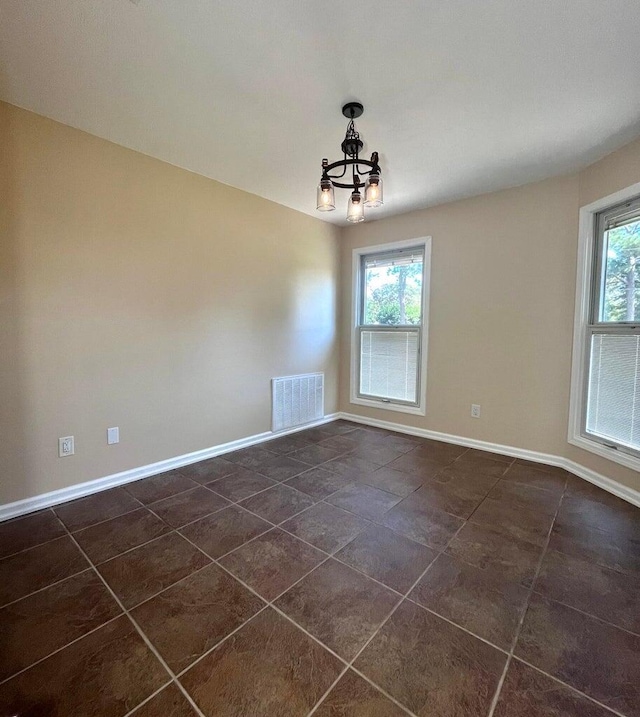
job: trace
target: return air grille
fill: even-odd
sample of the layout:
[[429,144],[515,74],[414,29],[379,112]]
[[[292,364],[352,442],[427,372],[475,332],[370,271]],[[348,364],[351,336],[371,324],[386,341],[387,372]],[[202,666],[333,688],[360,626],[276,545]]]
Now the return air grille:
[[274,432],[320,420],[324,417],[324,373],[319,373],[282,377],[272,379],[272,428]]

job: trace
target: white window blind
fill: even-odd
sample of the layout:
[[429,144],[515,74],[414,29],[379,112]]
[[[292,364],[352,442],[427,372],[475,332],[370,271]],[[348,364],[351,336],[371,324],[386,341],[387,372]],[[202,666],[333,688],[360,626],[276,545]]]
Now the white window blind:
[[640,336],[636,335],[593,333],[592,338],[588,389],[586,431],[630,448],[637,448],[640,444]]
[[393,400],[415,403],[417,399],[417,381],[419,346],[419,331],[399,330],[369,330],[363,329],[361,333],[360,380],[361,393],[368,395]]

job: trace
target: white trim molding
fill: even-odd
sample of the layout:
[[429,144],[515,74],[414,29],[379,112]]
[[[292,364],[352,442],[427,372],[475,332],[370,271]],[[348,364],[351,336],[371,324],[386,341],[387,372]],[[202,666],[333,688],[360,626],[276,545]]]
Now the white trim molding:
[[[429,320],[430,279],[431,269],[431,236],[411,239],[365,247],[356,247],[352,253],[352,271],[350,329],[350,403],[378,409],[424,416],[426,412],[426,396]],[[362,278],[360,274],[361,259],[363,255],[411,248],[424,247],[423,277],[422,320],[420,355],[419,394],[417,406],[392,403],[358,396],[359,378],[358,374],[359,360],[359,349],[357,335],[360,290]]]
[[568,427],[568,442],[584,450],[595,454],[634,470],[640,471],[640,459],[628,453],[607,446],[584,435],[582,429],[586,395],[585,389],[587,361],[587,326],[589,319],[591,285],[594,267],[593,262],[596,237],[594,217],[597,213],[640,195],[640,182],[580,208],[579,215],[579,227],[573,345],[569,418]]
[[325,424],[340,418],[357,423],[440,441],[560,467],[626,501],[640,507],[640,493],[611,479],[563,457],[485,441],[408,426],[388,421],[367,418],[346,412],[329,414],[319,421],[289,430],[274,433],[269,431],[143,466],[4,505],[0,505],[0,522],[119,486],[227,453]]
[[23,515],[89,495],[198,462],[204,460],[302,431],[314,427],[323,425],[337,419],[339,415],[334,413],[326,416],[320,420],[290,429],[276,432],[269,431],[157,462],[53,491],[0,506],[0,522],[15,517]]
[[369,418],[341,411],[336,417],[346,420],[374,427],[383,428],[397,432],[454,444],[499,454],[560,467],[618,497],[630,503],[640,507],[640,492],[628,487],[564,457],[501,444],[418,428],[383,420]]

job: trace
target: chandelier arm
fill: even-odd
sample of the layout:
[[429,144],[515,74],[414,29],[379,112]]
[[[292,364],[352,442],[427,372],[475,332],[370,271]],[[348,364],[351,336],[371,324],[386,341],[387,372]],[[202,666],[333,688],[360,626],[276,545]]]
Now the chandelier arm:
[[[366,174],[375,169],[378,165],[371,161],[357,158],[359,159],[344,159],[328,164],[324,169],[324,173],[331,179],[328,172],[339,167],[345,167],[345,172],[348,165],[360,165],[371,168],[369,170],[361,171],[360,174]],[[344,172],[341,176],[340,177],[344,176]]]

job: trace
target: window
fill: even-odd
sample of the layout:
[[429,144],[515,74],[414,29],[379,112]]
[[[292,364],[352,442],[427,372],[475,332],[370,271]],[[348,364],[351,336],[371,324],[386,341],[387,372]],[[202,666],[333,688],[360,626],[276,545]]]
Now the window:
[[354,320],[352,368],[352,402],[414,413],[424,413],[424,391],[426,363],[425,328],[427,286],[428,242],[423,240],[412,242],[354,251]]
[[572,395],[572,411],[579,410],[579,425],[570,441],[590,450],[597,446],[595,451],[631,467],[640,468],[640,344],[640,197],[632,198],[592,213],[582,219],[592,224],[581,249],[588,253],[583,274],[584,314],[582,318],[581,347],[577,347],[583,363],[581,378],[581,400]]

